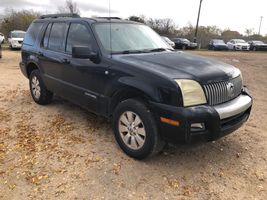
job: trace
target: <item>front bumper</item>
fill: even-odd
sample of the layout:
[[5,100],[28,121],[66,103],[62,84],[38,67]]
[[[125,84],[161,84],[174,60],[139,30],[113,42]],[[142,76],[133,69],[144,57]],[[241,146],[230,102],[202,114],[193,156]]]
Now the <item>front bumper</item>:
[[22,47],[22,43],[11,43],[11,47],[14,48],[20,49]]
[[241,50],[245,51],[249,51],[250,49],[250,47],[248,46],[237,46],[235,47],[237,51],[238,50],[243,51]]
[[214,50],[228,50],[228,47],[226,46],[220,45],[216,45],[218,46],[214,46]]
[[[152,109],[155,114],[158,121],[159,126],[161,134],[164,138],[171,142],[182,141],[190,142],[195,136],[206,136],[210,140],[217,139],[234,131],[239,128],[242,124],[248,120],[250,113],[252,105],[252,99],[245,90],[242,94],[233,100],[216,106],[203,105],[185,108],[181,107],[177,107],[161,104],[156,103],[152,103]],[[170,125],[170,124],[160,121],[160,117],[171,119],[179,122],[179,126]],[[204,126],[197,128],[192,125],[199,124]]]

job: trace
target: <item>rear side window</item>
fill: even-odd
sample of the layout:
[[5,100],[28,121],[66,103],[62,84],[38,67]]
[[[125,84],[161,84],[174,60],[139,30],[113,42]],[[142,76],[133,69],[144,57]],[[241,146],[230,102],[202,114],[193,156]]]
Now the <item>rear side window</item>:
[[67,24],[65,23],[53,23],[51,30],[49,39],[48,44],[48,49],[56,51],[63,51],[65,46],[64,43],[65,38],[64,38],[67,27]]
[[43,47],[46,48],[48,47],[49,36],[50,34],[52,24],[50,23],[47,27],[45,33],[42,44]]
[[93,41],[91,33],[90,33],[85,25],[77,23],[72,23],[70,26],[68,35],[66,48],[66,52],[71,53],[72,51],[72,47],[75,46],[82,46],[91,47],[93,50],[92,42],[93,44]]
[[43,25],[43,23],[39,23],[35,22],[36,23],[32,23],[28,29],[24,39],[23,43],[28,45],[33,46],[41,29]]

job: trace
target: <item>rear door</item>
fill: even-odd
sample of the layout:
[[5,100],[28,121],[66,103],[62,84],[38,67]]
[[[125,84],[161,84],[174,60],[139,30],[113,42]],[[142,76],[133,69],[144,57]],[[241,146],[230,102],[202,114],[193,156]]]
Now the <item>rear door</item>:
[[46,29],[38,54],[39,61],[47,88],[52,91],[58,94],[62,94],[62,83],[63,79],[62,68],[64,67],[65,49],[65,43],[68,26],[66,22],[52,22],[54,23],[49,23]]

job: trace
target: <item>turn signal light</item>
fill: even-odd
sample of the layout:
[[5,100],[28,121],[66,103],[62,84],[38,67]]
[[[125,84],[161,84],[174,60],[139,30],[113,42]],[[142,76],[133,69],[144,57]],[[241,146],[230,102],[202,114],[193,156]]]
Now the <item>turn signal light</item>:
[[180,125],[179,121],[177,121],[170,119],[162,117],[160,117],[160,119],[162,122],[170,124],[175,126],[179,126]]

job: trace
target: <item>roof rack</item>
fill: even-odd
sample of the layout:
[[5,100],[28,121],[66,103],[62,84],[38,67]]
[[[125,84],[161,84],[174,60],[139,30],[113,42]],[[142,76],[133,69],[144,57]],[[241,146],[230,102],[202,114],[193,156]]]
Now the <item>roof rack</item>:
[[61,13],[63,14],[54,14],[42,15],[38,18],[40,19],[53,18],[62,18],[66,17],[73,18],[79,18],[81,17],[77,14],[65,13]]
[[117,17],[96,17],[94,18],[101,19],[108,19],[109,20],[114,19],[121,20],[121,18]]

